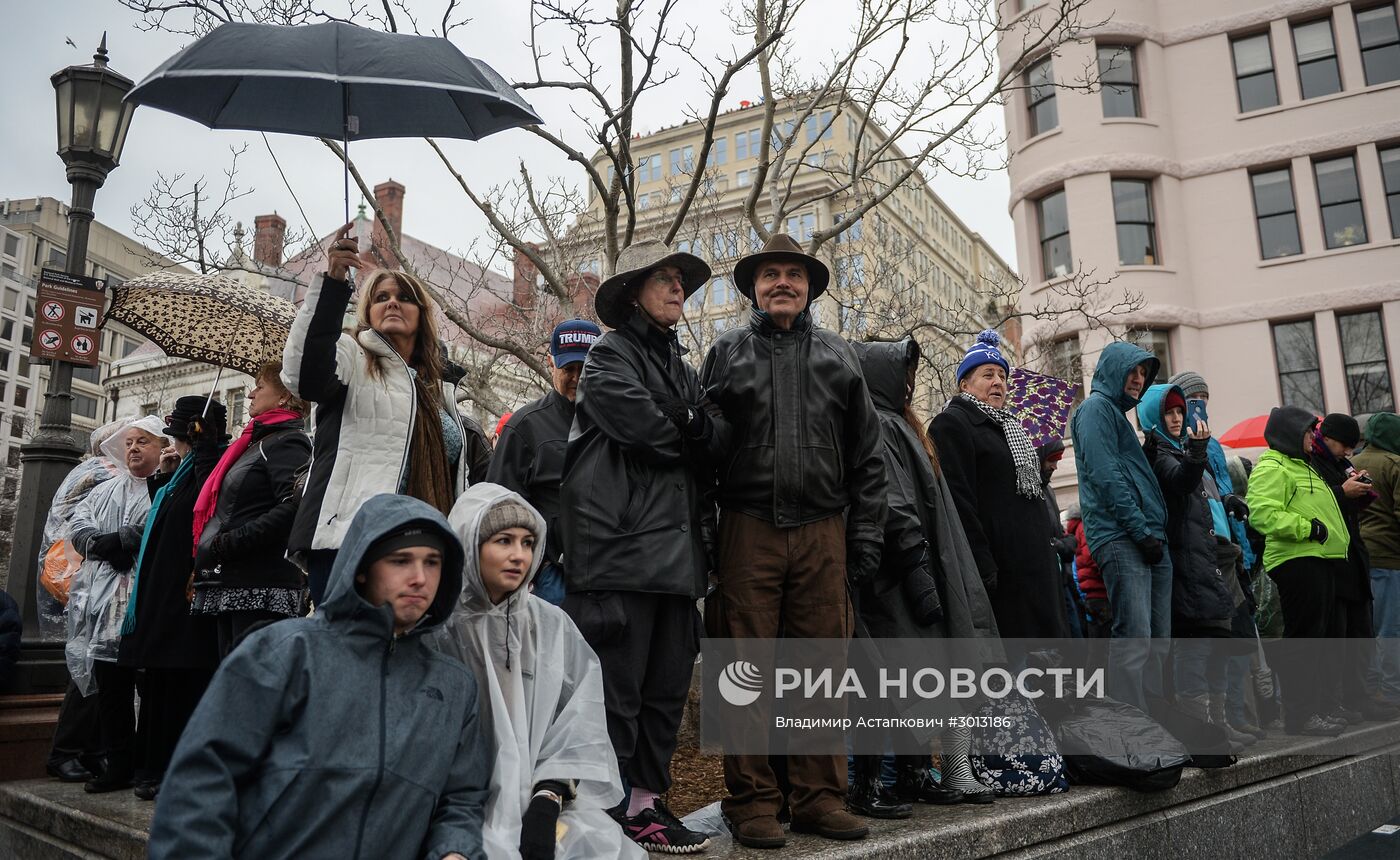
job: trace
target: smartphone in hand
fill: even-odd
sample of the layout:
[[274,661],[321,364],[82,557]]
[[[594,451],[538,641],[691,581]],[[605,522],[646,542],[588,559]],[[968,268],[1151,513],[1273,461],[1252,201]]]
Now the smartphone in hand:
[[1207,401],[1203,399],[1187,399],[1186,404],[1186,428],[1188,432],[1193,431],[1202,423],[1209,424],[1207,414]]

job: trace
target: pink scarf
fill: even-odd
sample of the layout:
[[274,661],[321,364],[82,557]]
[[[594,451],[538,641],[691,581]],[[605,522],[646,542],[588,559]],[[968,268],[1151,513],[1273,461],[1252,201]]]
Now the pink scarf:
[[193,554],[197,555],[202,532],[215,511],[219,492],[224,478],[232,466],[249,448],[255,427],[278,424],[301,418],[298,413],[290,409],[276,408],[267,411],[247,422],[238,438],[228,447],[200,490],[193,513]]

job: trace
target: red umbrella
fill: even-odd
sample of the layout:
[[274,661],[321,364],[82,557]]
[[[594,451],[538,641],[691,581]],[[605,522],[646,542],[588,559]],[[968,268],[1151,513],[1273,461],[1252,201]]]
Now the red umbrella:
[[1264,437],[1265,426],[1269,415],[1261,415],[1244,420],[1236,424],[1218,438],[1222,445],[1234,448],[1248,448],[1269,447]]

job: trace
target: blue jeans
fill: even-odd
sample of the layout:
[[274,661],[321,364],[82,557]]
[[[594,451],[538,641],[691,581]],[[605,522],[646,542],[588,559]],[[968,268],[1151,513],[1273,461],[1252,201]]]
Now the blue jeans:
[[532,593],[551,604],[557,606],[561,605],[565,595],[565,588],[562,568],[556,563],[549,561],[545,561],[537,572],[531,584]]
[[1227,685],[1227,656],[1224,649],[1225,640],[1212,638],[1176,639],[1172,644],[1175,692],[1178,697],[1209,696],[1213,699],[1225,697]]
[[1368,675],[1369,687],[1374,694],[1389,702],[1400,703],[1400,570],[1380,568],[1372,568],[1370,573],[1373,598],[1373,620],[1376,637],[1376,647]]
[[1247,691],[1251,684],[1251,656],[1247,654],[1227,657],[1227,719],[1234,725],[1241,725],[1255,722],[1249,718],[1246,700]]
[[1165,551],[1159,563],[1148,565],[1137,545],[1129,539],[1121,537],[1099,547],[1093,554],[1101,570],[1113,614],[1107,674],[1107,693],[1111,697],[1147,712],[1147,694],[1164,697],[1163,670],[1171,636],[1172,569],[1170,557]]

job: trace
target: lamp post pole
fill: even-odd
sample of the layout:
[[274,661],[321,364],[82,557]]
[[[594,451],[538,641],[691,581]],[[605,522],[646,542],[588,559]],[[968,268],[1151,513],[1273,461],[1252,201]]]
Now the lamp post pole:
[[[36,434],[21,447],[22,478],[14,529],[8,581],[9,591],[23,609],[23,656],[16,683],[18,693],[61,690],[67,682],[62,643],[42,642],[38,625],[37,592],[38,555],[42,547],[44,527],[53,498],[61,482],[82,457],[83,449],[74,441],[71,424],[73,364],[55,359],[51,364],[45,402]],[[86,275],[87,250],[96,192],[118,163],[134,106],[122,101],[134,82],[108,69],[105,33],[92,65],[68,67],[52,76],[57,101],[58,153],[65,163],[73,194],[68,216],[67,273],[76,276]]]

